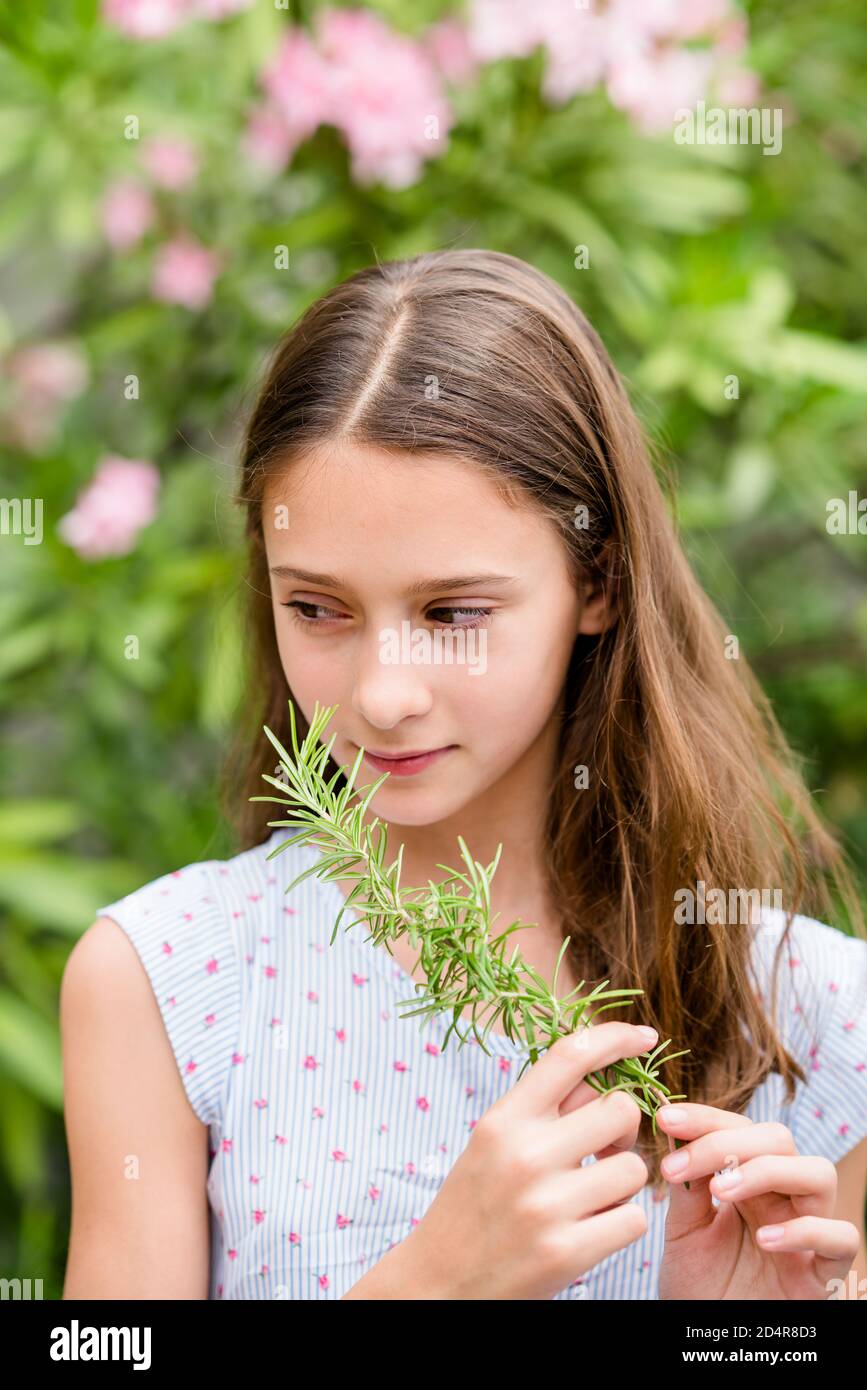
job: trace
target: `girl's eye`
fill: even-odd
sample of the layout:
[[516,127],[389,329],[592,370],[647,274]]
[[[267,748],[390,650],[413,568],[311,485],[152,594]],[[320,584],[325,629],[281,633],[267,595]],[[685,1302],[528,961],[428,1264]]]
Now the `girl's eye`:
[[492,615],[492,610],[481,607],[467,607],[445,606],[431,610],[431,615],[438,613],[465,614],[473,615],[474,621],[457,623],[450,622],[443,625],[447,626],[455,626],[463,628],[475,628],[483,626],[487,618]]
[[[335,619],[340,619],[341,614],[327,606],[306,601],[292,600],[281,604],[289,610],[292,621],[303,627],[322,626]],[[453,626],[466,629],[481,627],[492,614],[492,610],[480,607],[441,606],[431,610],[431,616],[435,614],[470,615],[471,621],[458,623],[451,620],[443,623],[442,626]],[[323,617],[316,616],[317,612],[326,615]]]
[[291,610],[290,618],[300,626],[319,626],[329,620],[309,616],[301,610],[318,610],[332,618],[339,618],[340,616],[336,611],[325,606],[307,601],[295,601],[287,601],[281,605]]

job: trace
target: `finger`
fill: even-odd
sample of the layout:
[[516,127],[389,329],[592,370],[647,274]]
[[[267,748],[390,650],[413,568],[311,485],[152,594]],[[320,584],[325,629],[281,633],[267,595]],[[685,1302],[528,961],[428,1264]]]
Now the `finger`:
[[[672,1235],[692,1228],[696,1223],[711,1218],[715,1210],[709,1179],[714,1172],[739,1166],[741,1156],[734,1148],[735,1138],[757,1127],[745,1116],[715,1107],[679,1103],[675,1106],[662,1106],[656,1117],[666,1115],[662,1133],[667,1133],[672,1151],[662,1160],[661,1173],[670,1185],[667,1227]],[[723,1148],[722,1154],[711,1161],[708,1151],[708,1140]],[[687,1113],[679,1123],[672,1121],[672,1114],[682,1111]],[[681,1147],[674,1149],[675,1134]],[[706,1132],[713,1119],[715,1127]],[[697,1134],[698,1138],[690,1139],[691,1134]]]
[[712,1177],[710,1183],[712,1193],[721,1200],[741,1202],[771,1193],[791,1197],[798,1215],[828,1218],[834,1216],[837,1188],[837,1173],[834,1163],[820,1156],[762,1155]]
[[753,1123],[747,1116],[703,1104],[679,1102],[675,1105],[662,1105],[656,1112],[657,1125],[667,1134],[683,1141],[691,1140],[711,1131],[720,1129],[744,1127]]
[[[757,1235],[761,1248],[773,1253],[779,1252],[812,1251],[816,1256],[816,1272],[821,1284],[831,1277],[845,1275],[851,1267],[859,1249],[860,1239],[857,1227],[852,1222],[809,1216],[800,1216],[776,1226],[759,1228]],[[765,1233],[777,1230],[781,1234],[772,1241]]]
[[565,1115],[579,1108],[598,1097],[599,1092],[586,1081],[582,1080],[566,1097],[560,1104],[560,1114]]
[[797,1149],[793,1136],[787,1127],[779,1123],[748,1123],[744,1126],[729,1126],[704,1135],[687,1143],[675,1153],[667,1155],[662,1161],[661,1170],[666,1180],[677,1183],[710,1176],[718,1171],[762,1154],[797,1154]]
[[[753,1123],[746,1116],[703,1104],[679,1102],[675,1105],[663,1104],[656,1112],[656,1124],[668,1138],[669,1152],[674,1153],[689,1140],[713,1129],[741,1127]],[[711,1210],[710,1194],[705,1185],[700,1192],[703,1209]],[[690,1190],[690,1180],[686,1179],[684,1185],[686,1191]],[[690,1215],[695,1216],[695,1208]]]
[[[568,1114],[598,1098],[599,1090],[588,1081],[582,1079],[575,1088],[560,1102],[560,1115]],[[648,1040],[640,1053],[635,1055],[642,1057],[650,1054],[656,1043]],[[657,1093],[658,1097],[662,1095],[661,1091]]]
[[645,1186],[648,1179],[647,1167],[637,1154],[620,1153],[605,1160],[556,1174],[550,1180],[550,1198],[558,1218],[577,1220],[612,1209],[630,1200]]
[[574,1167],[584,1157],[604,1150],[616,1153],[632,1149],[636,1142],[643,1113],[634,1098],[624,1090],[617,1090],[603,1096],[576,1112],[557,1118],[556,1123],[547,1129],[545,1142],[549,1162],[564,1167]]
[[558,1115],[562,1100],[586,1077],[626,1058],[637,1057],[654,1043],[634,1025],[622,1022],[608,1022],[597,1025],[582,1025],[574,1032],[557,1040],[524,1076],[497,1104],[507,1104],[511,1112],[528,1118],[543,1115]]
[[609,1255],[639,1240],[647,1231],[648,1221],[644,1210],[638,1202],[620,1204],[610,1209],[574,1223],[572,1228],[575,1250],[573,1262],[583,1270],[591,1269]]

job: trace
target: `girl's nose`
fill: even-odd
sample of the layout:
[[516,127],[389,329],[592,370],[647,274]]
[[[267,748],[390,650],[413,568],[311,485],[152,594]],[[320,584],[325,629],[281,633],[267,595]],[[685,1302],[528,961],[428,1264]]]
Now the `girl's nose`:
[[358,662],[353,681],[353,707],[372,728],[389,729],[408,716],[416,716],[428,712],[432,703],[429,665],[409,661],[405,643],[403,651],[393,642],[389,643],[377,632],[358,655]]

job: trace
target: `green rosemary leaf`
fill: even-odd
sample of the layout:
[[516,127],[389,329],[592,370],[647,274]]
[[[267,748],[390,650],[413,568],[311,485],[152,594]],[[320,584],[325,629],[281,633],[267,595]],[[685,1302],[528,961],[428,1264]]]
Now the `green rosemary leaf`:
[[[528,1056],[521,1074],[558,1038],[611,1009],[634,1003],[643,989],[607,989],[608,979],[581,998],[584,980],[563,999],[556,997],[556,985],[568,939],[562,943],[551,987],[522,956],[516,944],[507,962],[504,953],[509,934],[538,924],[516,921],[494,937],[490,887],[503,850],[502,842],[488,867],[474,859],[461,835],[457,839],[465,872],[444,864],[436,865],[448,876],[438,884],[429,879],[427,888],[400,888],[404,844],[393,863],[386,867],[387,829],[377,818],[368,826],[363,822],[375,793],[391,774],[382,774],[373,785],[358,790],[354,784],[365,752],[361,748],[349,773],[342,767],[325,782],[324,770],[332,754],[336,733],[324,744],[322,734],[339,706],[316,706],[300,747],[294,705],[288,701],[292,758],[267,726],[263,730],[279,756],[288,783],[263,773],[263,779],[283,795],[250,797],[283,806],[293,819],[268,823],[275,827],[302,828],[269,854],[268,858],[297,843],[317,849],[319,856],[288,885],[287,891],[315,873],[325,882],[347,877],[354,885],[336,918],[331,938],[333,944],[343,918],[353,903],[357,916],[344,930],[366,925],[369,941],[386,946],[406,934],[414,950],[419,947],[428,985],[416,982],[416,998],[398,1003],[414,1007],[401,1017],[431,1018],[436,1014],[453,1013],[442,1047],[454,1032],[463,1046],[474,1036],[489,1057],[486,1041],[499,1015],[506,1036],[527,1046]],[[672,1097],[651,1068],[690,1051],[662,1056],[668,1042],[657,1046],[644,1063],[626,1058],[588,1081],[599,1093],[622,1088],[632,1093],[643,1111],[655,1118],[654,1104]],[[465,1035],[458,1026],[466,1007],[473,1019]],[[334,791],[341,772],[346,778],[339,794]],[[540,1028],[549,1040],[539,1039]]]

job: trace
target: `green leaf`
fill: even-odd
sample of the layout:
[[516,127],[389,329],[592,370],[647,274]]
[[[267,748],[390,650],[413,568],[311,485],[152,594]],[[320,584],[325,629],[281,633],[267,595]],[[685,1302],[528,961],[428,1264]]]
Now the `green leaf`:
[[43,1017],[6,989],[0,989],[0,1065],[27,1089],[56,1111],[62,1107],[62,1073],[58,1030]]
[[72,855],[23,852],[0,853],[0,902],[23,918],[77,937],[94,921],[97,907],[130,891],[141,871],[135,865],[116,860],[86,861]]
[[0,802],[0,845],[16,844],[29,846],[45,843],[64,837],[80,827],[81,821],[81,811],[72,802],[31,799],[23,799]]

